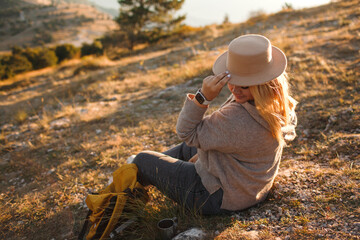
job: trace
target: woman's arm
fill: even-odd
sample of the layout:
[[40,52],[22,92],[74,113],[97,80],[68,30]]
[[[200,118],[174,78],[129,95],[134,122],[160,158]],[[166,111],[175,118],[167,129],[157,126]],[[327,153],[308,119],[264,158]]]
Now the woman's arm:
[[214,112],[211,115],[204,117],[207,108],[201,108],[191,100],[189,96],[188,96],[178,119],[176,130],[178,135],[182,141],[185,141],[188,146],[193,146],[201,149],[205,151],[210,150],[216,150],[224,152],[233,152],[235,148],[240,148],[247,145],[246,142],[246,137],[249,133],[244,124],[249,120],[243,118],[249,114],[243,114],[246,110],[241,111],[242,106],[236,103],[229,104]]
[[[177,124],[177,130],[178,136],[190,146],[194,146],[203,150],[216,150],[226,152],[230,152],[234,150],[234,146],[238,146],[245,137],[242,137],[244,130],[242,118],[239,113],[241,106],[236,104],[226,106],[215,112],[209,116],[204,117],[207,107],[198,103],[192,94],[188,94],[182,110],[180,113]],[[222,88],[228,81],[230,79],[225,73],[214,76],[210,76],[205,78],[203,82],[202,91],[207,100],[212,100],[218,95]]]

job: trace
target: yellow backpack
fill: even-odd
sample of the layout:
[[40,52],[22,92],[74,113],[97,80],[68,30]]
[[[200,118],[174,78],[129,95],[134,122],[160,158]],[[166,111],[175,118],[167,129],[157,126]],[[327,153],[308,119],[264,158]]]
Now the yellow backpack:
[[[146,203],[148,200],[148,196],[144,188],[137,180],[137,166],[134,164],[125,164],[113,173],[113,181],[110,185],[100,192],[96,194],[89,194],[85,201],[89,209],[85,222],[78,238],[79,240],[83,238],[87,231],[86,240],[92,240],[99,239],[101,240],[111,238],[123,230],[132,223],[136,219],[129,219],[123,216],[124,210],[132,209],[130,205],[133,205],[135,201]],[[89,222],[91,227],[88,229]]]

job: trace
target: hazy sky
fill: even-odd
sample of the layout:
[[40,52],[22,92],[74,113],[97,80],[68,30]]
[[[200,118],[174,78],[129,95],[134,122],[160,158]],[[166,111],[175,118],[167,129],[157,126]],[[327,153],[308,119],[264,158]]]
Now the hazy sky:
[[[223,20],[226,14],[228,14],[230,21],[234,23],[241,22],[247,20],[249,17],[250,12],[261,10],[267,13],[273,13],[278,11],[287,3],[291,4],[296,9],[320,5],[330,2],[330,0],[256,0],[185,0],[185,3],[179,13],[183,14],[186,13],[187,18],[184,23],[194,26],[201,26],[214,23],[221,23]],[[99,5],[110,8],[119,8],[118,0],[91,0]]]

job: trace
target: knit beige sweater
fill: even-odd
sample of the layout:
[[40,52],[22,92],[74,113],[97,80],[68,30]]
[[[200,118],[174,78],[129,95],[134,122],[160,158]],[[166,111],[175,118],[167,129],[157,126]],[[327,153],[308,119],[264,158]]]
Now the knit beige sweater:
[[272,136],[267,123],[259,114],[255,107],[249,103],[240,104],[235,102],[232,97],[219,109],[210,115],[204,117],[207,108],[200,107],[190,99],[188,94],[177,122],[177,130],[178,136],[190,146],[195,146],[198,150],[198,159],[195,165],[196,170],[199,175],[205,188],[212,194],[222,187],[224,194],[221,208],[229,210],[242,210],[260,202],[265,199],[272,185],[278,170],[282,151],[276,139]]

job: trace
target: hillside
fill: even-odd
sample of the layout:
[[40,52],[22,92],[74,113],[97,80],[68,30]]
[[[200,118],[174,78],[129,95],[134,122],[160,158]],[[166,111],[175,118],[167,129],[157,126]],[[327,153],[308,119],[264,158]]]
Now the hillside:
[[[344,0],[313,8],[298,10],[288,10],[270,15],[260,15],[243,23],[218,26],[212,25],[200,30],[193,37],[165,43],[161,46],[151,46],[132,55],[112,61],[106,58],[88,58],[66,62],[59,66],[28,73],[0,82],[0,213],[0,239],[76,239],[86,212],[84,200],[88,192],[95,192],[107,185],[111,173],[131,155],[144,150],[163,151],[180,142],[175,132],[175,124],[187,92],[194,92],[200,87],[203,78],[211,73],[211,66],[218,55],[222,53],[233,38],[246,33],[258,33],[267,36],[274,45],[284,50],[289,60],[288,70],[294,98],[299,101],[297,112],[298,117],[297,138],[285,148],[279,172],[271,192],[264,203],[230,216],[202,217],[185,211],[153,188],[148,189],[151,200],[144,210],[137,215],[141,217],[137,226],[118,239],[156,239],[156,222],[162,218],[178,216],[180,232],[195,226],[203,229],[209,239],[360,239],[360,191],[360,34],[360,0]],[[230,94],[225,88],[208,111],[214,111]]]
[[90,43],[96,38],[103,36],[107,32],[112,30],[117,27],[116,23],[112,20],[113,17],[108,14],[98,10],[95,6],[86,0],[80,1],[71,0],[67,1],[33,0],[21,1],[23,0],[5,1],[0,4],[3,4],[0,13],[0,51],[8,51],[13,45],[24,46],[38,46],[45,44],[50,46],[65,43],[71,43],[79,47],[84,42]]

